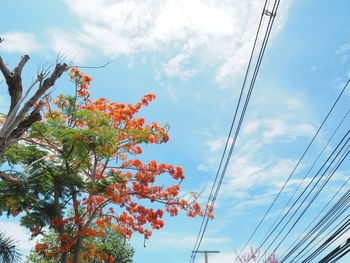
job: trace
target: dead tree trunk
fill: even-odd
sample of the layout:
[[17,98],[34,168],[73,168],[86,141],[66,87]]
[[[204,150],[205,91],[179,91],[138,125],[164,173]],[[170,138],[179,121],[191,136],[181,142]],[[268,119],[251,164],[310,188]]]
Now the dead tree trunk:
[[[52,73],[45,71],[39,73],[34,81],[23,94],[22,71],[23,68],[30,58],[27,54],[21,58],[21,59],[16,67],[11,71],[5,64],[0,55],[0,70],[2,73],[6,82],[11,101],[7,115],[5,120],[0,128],[0,158],[3,157],[6,152],[13,144],[19,140],[32,124],[41,119],[40,111],[43,104],[42,99],[44,98],[48,91],[68,68],[66,63],[61,64],[57,63]],[[1,179],[10,183],[18,183],[20,179],[12,177],[11,175],[0,172],[0,179]],[[35,90],[33,95],[30,98],[29,93],[33,90]]]

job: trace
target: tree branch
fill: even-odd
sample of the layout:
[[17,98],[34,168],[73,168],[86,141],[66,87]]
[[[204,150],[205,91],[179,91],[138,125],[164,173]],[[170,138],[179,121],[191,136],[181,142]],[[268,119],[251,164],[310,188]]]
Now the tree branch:
[[46,78],[43,82],[39,87],[35,94],[26,102],[21,110],[17,115],[13,123],[16,126],[28,111],[34,104],[36,102],[41,98],[46,91],[54,85],[56,81],[63,73],[67,69],[67,65],[65,64],[57,64],[54,71],[51,75],[50,77]]
[[[5,122],[0,131],[0,156],[2,156],[12,144],[24,134],[34,122],[41,120],[40,110],[41,110],[43,103],[41,102],[33,110],[27,118],[26,116],[35,103],[41,99],[47,91],[50,88],[54,85],[56,81],[68,68],[67,64],[56,64],[55,68],[51,75],[47,78],[47,72],[43,72],[39,73],[36,80],[35,80],[27,91],[24,97],[22,99],[22,93],[23,89],[22,85],[21,74],[23,68],[29,59],[28,55],[22,57],[16,68],[11,73],[0,56],[0,68],[6,80],[11,98],[11,103],[8,115],[8,118]],[[19,110],[22,103],[29,93],[29,91],[39,82],[39,86],[34,95],[24,103],[23,107]]]
[[11,103],[8,114],[9,115],[18,103],[22,96],[23,86],[22,87],[21,73],[24,66],[29,59],[29,55],[24,55],[21,59],[16,68],[11,72],[7,67],[3,61],[1,57],[0,58],[0,69],[2,72],[5,78],[6,82],[8,86],[8,90],[11,97]]
[[0,69],[3,74],[5,78],[6,79],[10,77],[11,76],[11,72],[10,71],[7,67],[3,61],[2,57],[0,55]]
[[1,171],[0,172],[0,177],[2,180],[7,182],[11,184],[23,184],[25,181],[22,179],[16,178],[9,174],[5,173]]
[[26,55],[22,56],[22,57],[16,68],[15,68],[13,72],[16,76],[17,75],[21,76],[22,70],[23,68],[30,58],[28,55]]
[[1,137],[6,137],[11,133],[14,128],[16,128],[16,123],[14,123],[16,115],[19,109],[21,104],[28,95],[32,88],[38,83],[42,80],[42,76],[38,75],[34,82],[30,85],[25,94],[22,98],[20,98],[16,105],[13,107],[2,127],[0,134]]

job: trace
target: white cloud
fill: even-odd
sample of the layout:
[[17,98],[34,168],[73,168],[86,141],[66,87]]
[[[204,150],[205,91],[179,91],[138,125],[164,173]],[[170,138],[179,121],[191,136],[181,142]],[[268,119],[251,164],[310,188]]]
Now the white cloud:
[[267,140],[269,141],[277,137],[290,138],[294,138],[302,136],[311,136],[315,133],[315,129],[312,125],[304,123],[299,124],[289,123],[288,120],[278,119],[266,119],[263,123],[265,130],[263,133],[263,140]]
[[337,55],[345,53],[350,50],[350,42],[346,42],[348,43],[343,44],[340,48],[336,50],[336,53]]
[[199,164],[196,168],[200,171],[204,171],[206,172],[211,171],[217,168],[217,163],[218,159],[215,157],[211,157],[213,158],[207,158],[204,163]]
[[286,105],[288,109],[297,109],[301,107],[302,106],[302,102],[298,101],[300,100],[294,99],[289,99],[287,100],[286,101]]
[[172,85],[173,84],[163,82],[161,77],[161,73],[158,69],[156,72],[155,79],[155,81],[162,87],[166,90],[168,94],[170,99],[174,102],[178,102],[179,100],[179,95],[176,90]]
[[226,141],[226,138],[216,138],[218,139],[209,140],[204,143],[205,145],[209,147],[209,149],[211,152],[215,152],[219,150],[223,149],[224,146]]
[[335,54],[340,57],[342,63],[346,63],[348,60],[350,55],[349,54],[350,46],[350,42],[348,42],[344,44],[339,48],[335,51]]
[[262,186],[272,186],[287,176],[290,172],[295,164],[295,160],[285,159],[274,159],[270,161],[263,159],[258,160],[256,155],[247,155],[239,157],[233,157],[227,172],[226,177],[226,186],[223,187],[223,191],[229,196],[235,195],[236,191],[252,190],[257,187]]
[[29,33],[25,32],[10,32],[6,33],[1,35],[1,36],[4,40],[0,45],[0,51],[13,52],[28,53],[39,50],[41,46],[37,41],[34,34]]
[[280,136],[286,135],[288,131],[288,126],[286,122],[282,120],[278,119],[268,119],[264,121],[264,125],[266,128],[266,129],[263,133],[263,137],[267,138],[272,138]]
[[[234,198],[240,202],[233,209],[240,209],[253,206],[259,206],[268,203],[284,181],[292,171],[296,163],[294,159],[285,154],[283,154],[278,150],[280,143],[285,149],[285,144],[293,145],[301,138],[307,138],[314,135],[315,128],[298,115],[294,115],[292,111],[299,112],[304,106],[299,100],[290,98],[289,105],[284,102],[284,106],[289,110],[269,111],[269,116],[262,112],[252,112],[247,117],[226,173],[220,196],[223,198]],[[204,142],[204,146],[208,148],[208,155],[206,161],[197,166],[197,169],[204,171],[216,171],[220,154],[223,149],[226,137],[217,137],[210,135],[210,139]],[[300,182],[296,180],[290,182],[284,192],[288,192],[293,184]],[[258,191],[264,188],[264,194]],[[280,102],[286,101],[282,96]],[[250,194],[254,191],[254,195]]]
[[60,30],[56,29],[49,32],[49,33],[52,49],[57,53],[64,57],[65,59],[70,60],[76,63],[83,63],[87,58],[91,57],[93,53],[92,52],[87,50],[81,42],[75,40],[75,35],[70,35]]
[[262,123],[258,120],[254,119],[255,120],[251,120],[247,121],[245,125],[244,126],[242,131],[243,135],[247,135],[252,133],[253,132],[257,131],[259,127],[261,124]]
[[188,70],[184,69],[184,63],[185,65],[188,61],[189,56],[186,54],[181,53],[175,57],[171,59],[166,63],[163,63],[163,69],[166,75],[172,77],[179,77],[184,80],[188,80],[190,78],[196,73],[198,72],[198,70],[192,69]]
[[[241,72],[247,62],[263,3],[258,0],[251,1],[205,0],[181,0],[177,1],[165,0],[161,1],[157,0],[79,0],[73,1],[63,0],[71,11],[81,21],[81,28],[71,32],[61,32],[60,37],[64,39],[69,39],[71,43],[84,46],[88,45],[90,50],[99,50],[104,54],[110,56],[127,55],[145,52],[155,52],[163,55],[163,70],[169,76],[176,76],[187,80],[205,65],[213,66],[219,69],[215,79],[220,83],[232,78],[236,74]],[[278,16],[278,21],[274,31],[277,32],[281,29],[286,16],[290,0],[282,2]],[[193,59],[198,60],[200,65],[193,66],[189,62]]]
[[[288,180],[290,181],[286,184],[286,188],[287,187],[295,185],[296,186],[301,185],[301,188],[306,187],[306,185],[310,183],[312,179],[313,178],[307,178],[303,179],[294,179]],[[276,188],[282,188],[285,182],[273,182],[274,185],[275,183]]]
[[[157,236],[159,237],[155,239],[154,238],[153,243],[158,242],[163,246],[181,248],[186,248],[192,247],[194,243],[195,244],[197,237],[198,236],[186,236],[182,237],[178,235],[175,236],[168,233],[166,234],[163,233]],[[204,246],[208,244],[221,244],[231,242],[231,239],[224,237],[204,237],[202,241],[202,245]]]

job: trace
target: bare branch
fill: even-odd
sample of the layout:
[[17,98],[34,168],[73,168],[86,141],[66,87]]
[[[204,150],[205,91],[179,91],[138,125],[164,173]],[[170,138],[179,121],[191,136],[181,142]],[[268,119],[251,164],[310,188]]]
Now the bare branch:
[[10,138],[12,139],[16,139],[23,135],[26,131],[33,123],[41,120],[40,110],[41,110],[43,104],[42,102],[38,104],[30,114],[28,117],[21,121],[16,129],[11,133]]
[[95,69],[104,68],[113,62],[115,61],[111,61],[108,59],[106,63],[102,65],[98,66],[85,66],[73,65],[68,68],[70,68],[74,67],[79,68],[88,68]]
[[[25,115],[34,104],[36,102],[43,96],[46,91],[54,85],[56,80],[63,74],[63,72],[67,70],[67,65],[65,64],[57,64],[54,71],[53,72],[50,77],[46,78],[41,84],[38,89],[35,93],[24,105],[20,111],[15,117],[11,123],[11,126],[7,127],[7,131],[2,131],[0,136],[5,138],[11,134],[12,132],[20,123],[29,125],[29,126],[25,128],[28,129],[31,125],[31,124],[35,122],[29,122],[30,118],[25,120],[28,120],[24,122],[22,120]],[[37,111],[39,115],[40,117],[39,111]],[[24,128],[23,126],[22,124],[22,128]],[[11,137],[13,137],[12,134]]]
[[12,184],[23,184],[24,182],[24,180],[17,178],[16,178],[11,175],[0,171],[0,178],[5,181]]
[[5,78],[6,82],[8,86],[8,90],[11,97],[11,103],[8,114],[9,115],[16,105],[21,98],[23,89],[22,82],[20,74],[15,74],[17,72],[21,73],[23,67],[25,63],[29,60],[29,56],[23,56],[21,60],[15,70],[12,72],[7,68],[3,61],[1,57],[0,58],[0,69],[2,72]]
[[7,137],[12,131],[16,126],[16,123],[14,123],[15,118],[19,108],[21,104],[25,99],[34,86],[42,80],[42,75],[38,75],[34,82],[30,85],[25,94],[17,103],[8,116],[0,132],[0,137]]
[[23,55],[21,59],[17,66],[14,70],[15,71],[13,71],[15,75],[21,76],[22,70],[23,68],[30,58],[28,55]]
[[10,71],[5,64],[1,56],[0,57],[0,69],[3,74],[5,78],[6,79],[10,77],[11,76],[11,72]]
[[39,103],[39,104],[31,113],[28,117],[20,122],[17,128],[13,130],[9,136],[5,137],[0,137],[0,156],[3,156],[7,149],[11,147],[28,129],[34,122],[39,121],[41,120],[41,116],[39,112],[42,106],[43,105]]

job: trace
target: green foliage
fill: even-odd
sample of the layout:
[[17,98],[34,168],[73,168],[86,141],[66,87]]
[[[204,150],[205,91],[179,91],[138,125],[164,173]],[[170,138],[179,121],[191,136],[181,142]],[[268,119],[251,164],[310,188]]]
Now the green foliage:
[[[96,253],[105,253],[113,257],[115,263],[133,263],[132,257],[133,259],[134,249],[130,245],[124,238],[117,234],[114,230],[110,228],[110,227],[106,229],[106,238],[96,237],[90,237],[85,239],[84,246],[84,250],[87,249],[91,245],[93,245]],[[25,263],[56,263],[57,261],[51,257],[48,257],[43,254],[39,254],[33,249],[26,259]],[[45,243],[52,247],[59,246],[57,239],[58,234],[54,230],[50,230],[47,234],[44,235],[40,241],[40,243]],[[97,258],[89,260],[89,263],[97,263],[110,262],[108,261],[102,261]]]
[[0,233],[0,263],[13,263],[20,262],[21,256],[19,252],[17,251],[15,243],[12,239],[6,236],[2,233]]
[[[134,249],[126,241],[126,240],[115,232],[115,230],[108,228],[106,231],[106,238],[100,238],[102,237],[94,238],[91,237],[86,240],[85,244],[93,244],[98,252],[105,253],[109,255],[113,256],[115,263],[129,263],[133,262],[132,257],[133,259]],[[99,259],[95,259],[89,262],[93,263],[100,263]]]
[[[0,181],[0,213],[15,216],[21,213],[21,224],[31,230],[32,236],[43,235],[42,243],[38,243],[34,252],[28,257],[29,262],[47,263],[61,261],[80,262],[80,257],[83,262],[100,262],[104,260],[126,263],[131,262],[133,251],[129,245],[124,245],[124,238],[130,238],[134,232],[141,233],[147,240],[152,234],[151,229],[159,229],[163,227],[163,210],[152,203],[159,202],[165,205],[165,210],[172,215],[177,215],[178,209],[186,210],[188,216],[204,215],[196,202],[189,203],[178,198],[179,188],[178,184],[168,187],[155,185],[156,178],[166,172],[174,180],[184,180],[182,168],[162,163],[158,164],[154,159],[147,164],[133,156],[143,153],[140,144],[160,144],[168,141],[167,127],[161,127],[155,122],[146,124],[144,119],[135,117],[141,107],[146,106],[156,97],[151,94],[145,95],[142,100],[134,105],[124,105],[101,98],[94,102],[90,100],[86,90],[91,78],[83,75],[75,68],[71,68],[71,79],[75,80],[77,95],[73,96],[61,96],[53,102],[49,101],[43,103],[43,120],[32,125],[18,143],[13,145],[0,160],[12,167],[7,172],[20,179],[15,182],[8,180]],[[149,207],[144,206],[143,200],[149,200]]]
[[[55,263],[58,261],[57,260],[51,257],[52,258],[44,256],[46,255],[36,253],[35,249],[33,249],[27,257],[25,263]],[[40,241],[43,242],[44,242],[52,246],[57,246],[57,242],[56,239],[57,235],[55,231],[54,230],[50,230],[47,234],[44,234]]]

